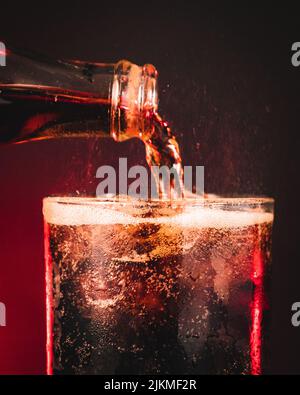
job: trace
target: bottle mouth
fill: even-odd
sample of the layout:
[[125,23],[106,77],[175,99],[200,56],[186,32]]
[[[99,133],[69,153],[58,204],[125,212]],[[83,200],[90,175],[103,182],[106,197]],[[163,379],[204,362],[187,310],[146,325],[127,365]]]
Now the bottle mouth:
[[150,123],[145,121],[149,113],[156,112],[158,106],[157,83],[157,78],[158,74],[156,69],[152,64],[147,64],[142,67],[136,65],[126,60],[122,60],[116,64],[115,68],[111,94],[111,136],[117,141],[122,141],[134,137],[141,137]]

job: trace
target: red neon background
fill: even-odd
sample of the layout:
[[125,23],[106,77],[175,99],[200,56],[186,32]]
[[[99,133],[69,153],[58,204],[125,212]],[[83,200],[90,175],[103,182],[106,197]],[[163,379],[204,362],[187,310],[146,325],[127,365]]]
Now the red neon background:
[[[188,165],[205,164],[206,190],[221,194],[244,193],[263,194],[274,197],[276,203],[272,258],[271,327],[271,372],[278,374],[300,374],[299,354],[300,342],[299,329],[291,326],[291,305],[299,299],[300,256],[299,207],[300,182],[299,115],[300,68],[291,65],[291,46],[299,35],[298,6],[288,7],[273,2],[272,7],[261,1],[257,7],[252,1],[247,7],[244,3],[186,2],[173,0],[172,2],[153,2],[151,9],[122,2],[106,2],[92,1],[84,8],[80,2],[63,2],[57,7],[51,2],[35,3],[31,8],[28,1],[18,3],[17,13],[14,2],[1,2],[1,41],[23,48],[28,48],[55,58],[96,60],[113,62],[125,58],[140,64],[153,63],[159,71],[159,107],[179,139],[184,155],[183,163]],[[42,197],[52,192],[55,186],[68,171],[66,167],[76,168],[72,155],[78,150],[72,145],[61,149],[58,144],[46,147],[36,143],[35,147],[18,149],[0,150],[0,265],[0,301],[7,303],[8,328],[0,328],[0,371],[18,371],[39,372],[45,357],[40,350],[46,331],[38,322],[45,314],[38,305],[43,279],[41,267],[37,263],[43,260],[41,235],[43,227],[40,215]],[[25,308],[32,309],[25,315]]]
[[[145,165],[145,153],[143,144],[137,140],[117,144],[109,139],[95,144],[84,140],[73,140],[55,141],[48,141],[1,147],[0,166],[1,191],[0,198],[0,260],[1,264],[0,281],[0,301],[6,305],[7,319],[7,327],[0,327],[0,374],[45,374],[47,369],[46,362],[46,301],[43,224],[42,211],[42,200],[45,196],[70,194],[76,195],[78,191],[95,193],[98,181],[95,177],[96,169],[103,164],[108,164],[116,167],[116,160],[120,157],[128,157],[128,166],[139,164]],[[52,342],[48,337],[48,353]],[[48,270],[47,274],[49,282],[50,274]],[[52,322],[48,321],[48,327]]]

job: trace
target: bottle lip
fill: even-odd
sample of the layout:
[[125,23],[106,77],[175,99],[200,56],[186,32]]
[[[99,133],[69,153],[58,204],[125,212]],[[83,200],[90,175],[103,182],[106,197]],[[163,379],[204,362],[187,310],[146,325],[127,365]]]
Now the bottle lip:
[[150,64],[146,64],[141,67],[126,60],[121,60],[115,66],[114,75],[111,92],[111,135],[115,140],[120,141],[133,137],[138,137],[144,132],[145,126],[144,117],[147,112],[156,112],[158,106],[157,83],[157,78],[158,74],[156,68]]

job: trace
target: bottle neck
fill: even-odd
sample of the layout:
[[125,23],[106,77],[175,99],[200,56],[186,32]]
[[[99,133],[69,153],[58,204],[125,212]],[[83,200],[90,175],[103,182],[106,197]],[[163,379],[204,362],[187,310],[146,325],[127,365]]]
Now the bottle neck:
[[157,72],[154,66],[147,64],[141,67],[124,60],[117,63],[115,66],[111,97],[111,134],[114,139],[118,141],[122,141],[134,137],[141,137],[149,132],[149,122],[147,121],[151,113],[156,112],[158,104],[157,87]]
[[[76,61],[56,61],[30,53],[8,49],[7,54],[6,66],[0,68],[0,102],[12,103],[32,101],[52,103],[51,109],[59,106],[59,111],[63,113],[64,103],[70,107],[70,103],[85,104],[86,109],[90,106],[102,106],[98,118],[106,117],[108,119],[101,119],[98,125],[99,130],[92,130],[90,134],[102,133],[111,135],[115,140],[120,141],[135,137],[140,137],[147,132],[149,123],[145,121],[147,113],[157,111],[157,93],[156,89],[157,73],[155,68],[151,64],[140,67],[124,59],[116,64],[91,63]],[[44,133],[42,137],[59,137],[60,132],[52,134]],[[21,139],[26,139],[26,135],[20,129]],[[66,117],[59,116],[58,123]],[[76,136],[76,127],[71,134]],[[31,129],[30,138],[35,132]],[[97,112],[93,112],[96,119]]]

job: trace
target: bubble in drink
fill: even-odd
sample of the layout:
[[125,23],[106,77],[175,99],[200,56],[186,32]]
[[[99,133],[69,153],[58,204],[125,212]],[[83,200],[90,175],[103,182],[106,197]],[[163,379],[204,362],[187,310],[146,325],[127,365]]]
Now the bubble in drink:
[[268,311],[268,286],[272,219],[272,201],[265,199],[207,199],[203,202],[182,201],[178,202],[134,202],[126,200],[111,201],[83,198],[46,198],[44,204],[47,273],[48,373],[65,374],[261,374],[266,366]]

